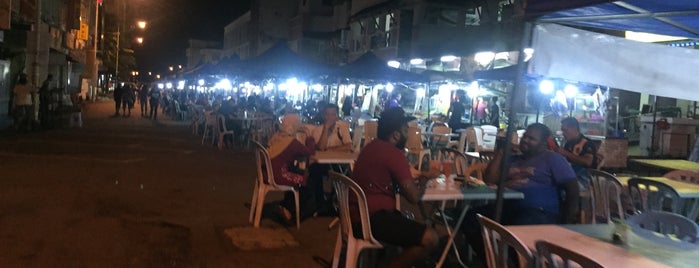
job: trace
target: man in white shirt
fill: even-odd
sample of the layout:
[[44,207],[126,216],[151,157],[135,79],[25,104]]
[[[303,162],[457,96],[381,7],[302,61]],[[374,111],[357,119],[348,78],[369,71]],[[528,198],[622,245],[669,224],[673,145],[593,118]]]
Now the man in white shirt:
[[[311,133],[316,143],[316,149],[320,151],[333,150],[337,150],[350,151],[352,140],[349,131],[349,123],[339,120],[338,113],[339,107],[334,104],[328,104],[323,109],[322,115],[323,117],[323,124],[314,128]],[[326,164],[318,164],[316,163],[309,166],[309,177],[306,186],[313,190],[318,212],[321,214],[332,213],[332,203],[326,200],[323,188],[323,178],[327,176],[330,165]]]
[[312,134],[316,144],[317,149],[322,151],[329,150],[350,150],[352,140],[350,135],[348,123],[339,119],[338,114],[339,107],[334,104],[328,104],[323,111],[323,124],[313,129]]

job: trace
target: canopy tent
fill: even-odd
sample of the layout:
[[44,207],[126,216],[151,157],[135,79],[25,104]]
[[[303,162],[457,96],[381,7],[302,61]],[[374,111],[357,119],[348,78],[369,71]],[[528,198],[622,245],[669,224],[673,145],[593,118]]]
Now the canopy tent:
[[517,65],[512,65],[506,67],[494,69],[486,70],[475,71],[473,75],[475,80],[493,80],[510,81],[514,81],[517,76]]
[[[527,14],[531,15],[545,11],[554,11],[558,8],[564,8],[568,9],[547,14],[541,17],[537,21],[542,23],[551,22],[562,24],[615,30],[645,32],[658,34],[691,38],[699,38],[699,1],[693,0],[626,0],[622,1],[600,0],[576,0],[568,1],[546,0],[529,0],[527,6]],[[571,7],[579,7],[571,9]]]
[[445,81],[449,80],[458,81],[465,81],[470,80],[467,76],[461,73],[452,71],[448,72],[439,71],[431,70],[426,70],[420,73],[420,74],[427,77],[428,78],[430,82]]
[[336,71],[335,76],[339,78],[344,78],[362,80],[368,80],[386,82],[428,82],[429,78],[423,75],[395,68],[389,67],[386,61],[381,59],[371,52],[367,52],[355,61],[347,65],[341,67]]
[[315,62],[303,57],[292,50],[284,42],[280,42],[258,56],[241,62],[241,74],[248,77],[261,79],[268,78],[273,78],[310,77],[329,74],[334,69],[330,66]]
[[189,70],[184,73],[186,75],[213,75],[228,74],[242,69],[241,62],[240,58],[236,55],[232,55],[225,58],[216,63],[207,62],[205,63],[201,63],[193,68]]
[[227,73],[231,73],[239,71],[244,69],[242,62],[243,62],[238,55],[231,55],[220,60],[215,66],[220,69]]
[[[633,91],[669,97],[696,100],[696,95],[688,92],[695,84],[692,70],[699,68],[699,52],[695,50],[676,48],[663,45],[636,42],[613,36],[570,28],[552,23],[616,30],[627,30],[693,38],[699,38],[699,1],[689,0],[666,1],[660,0],[630,0],[613,2],[594,0],[577,0],[573,2],[577,8],[552,12],[537,19],[532,41],[535,55],[530,64],[529,72],[549,77],[554,77],[598,84]],[[557,10],[556,1],[546,0],[530,0],[526,11]],[[579,7],[584,2],[597,5]],[[652,58],[648,55],[659,55]]]

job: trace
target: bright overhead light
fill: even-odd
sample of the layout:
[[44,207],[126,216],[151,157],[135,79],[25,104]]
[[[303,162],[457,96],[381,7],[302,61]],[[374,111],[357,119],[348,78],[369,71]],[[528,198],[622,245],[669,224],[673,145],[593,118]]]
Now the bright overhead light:
[[576,96],[578,94],[579,90],[577,86],[570,84],[569,84],[565,86],[564,91],[565,94],[567,98],[572,98]]
[[664,42],[682,40],[686,39],[687,38],[681,37],[669,36],[665,35],[661,35],[648,33],[638,32],[626,31],[625,34],[625,38],[631,40],[642,42]]
[[424,60],[420,58],[413,58],[415,59],[411,59],[410,62],[411,65],[420,65],[424,63]]
[[457,57],[452,55],[446,55],[444,56],[443,56],[439,59],[443,62],[449,62],[453,61],[457,59]]
[[225,90],[229,90],[233,89],[233,87],[230,81],[230,80],[224,78],[214,85],[214,88]]
[[198,84],[199,86],[203,86],[205,84],[205,80],[204,79],[200,79],[199,81],[198,79]]
[[390,83],[387,83],[385,87],[386,91],[390,93],[394,90],[394,85]]
[[532,58],[534,51],[534,49],[532,48],[526,48],[523,50],[525,55],[524,61],[526,62]]
[[167,82],[169,83],[165,83],[167,84],[165,85],[167,89],[171,89],[173,86],[174,85],[170,82]]
[[387,62],[387,65],[393,68],[399,68],[400,66],[400,62],[393,60]]
[[323,90],[323,86],[319,84],[314,84],[313,86],[312,84],[312,89],[317,92],[321,92]]
[[494,52],[486,51],[488,52],[479,52],[474,55],[474,60],[479,64],[483,66],[485,66],[491,63],[494,59],[496,55]]
[[555,87],[553,82],[549,80],[542,80],[539,85],[539,89],[541,93],[546,94],[550,94],[554,91]]

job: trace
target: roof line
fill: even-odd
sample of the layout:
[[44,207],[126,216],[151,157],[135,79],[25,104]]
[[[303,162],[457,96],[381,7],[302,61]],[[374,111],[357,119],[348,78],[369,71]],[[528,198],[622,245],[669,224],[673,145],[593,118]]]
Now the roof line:
[[536,20],[537,22],[548,23],[568,22],[577,21],[584,21],[607,20],[619,19],[640,18],[654,18],[658,19],[666,17],[675,16],[699,15],[699,10],[694,10],[690,11],[684,11],[662,12],[651,13],[641,14],[623,14],[607,15],[585,16],[570,17],[554,18],[544,18]]
[[[657,20],[671,25],[691,33],[699,35],[699,30],[692,28],[665,17],[655,17],[653,18]],[[620,1],[618,2],[614,2],[613,4],[641,14],[652,14],[652,13],[646,10],[630,4]]]

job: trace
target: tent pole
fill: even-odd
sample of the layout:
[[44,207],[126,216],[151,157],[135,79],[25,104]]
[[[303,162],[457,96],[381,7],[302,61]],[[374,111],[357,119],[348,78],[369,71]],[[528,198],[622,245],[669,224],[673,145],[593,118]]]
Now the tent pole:
[[[511,158],[512,152],[512,143],[511,143],[513,134],[516,130],[516,125],[514,121],[519,110],[523,108],[522,105],[515,105],[513,101],[507,101],[508,110],[509,110],[507,131],[503,151],[505,161],[501,161],[499,169],[500,173],[496,195],[495,221],[500,222],[504,203],[503,197],[504,193],[504,182],[506,181],[510,164],[507,160]],[[531,22],[524,22],[524,24],[519,51],[518,61],[514,87],[510,100],[524,100],[526,92],[526,84],[523,78],[523,75],[525,71],[524,54],[524,49],[528,47],[531,42],[532,37],[533,25]],[[496,150],[500,150],[500,148],[496,148]]]
[[655,152],[656,148],[655,144],[656,132],[657,109],[657,103],[658,99],[657,95],[654,95],[653,112],[653,117],[651,129],[651,138],[650,147],[646,149],[649,150],[649,157],[652,158],[655,156]]
[[[426,93],[427,107],[427,114],[424,121],[427,122],[427,121],[430,117],[430,113],[431,113],[430,109],[431,109],[430,105],[431,95],[430,97],[431,82],[428,82],[427,85]],[[695,103],[695,108],[696,106],[696,101]]]

